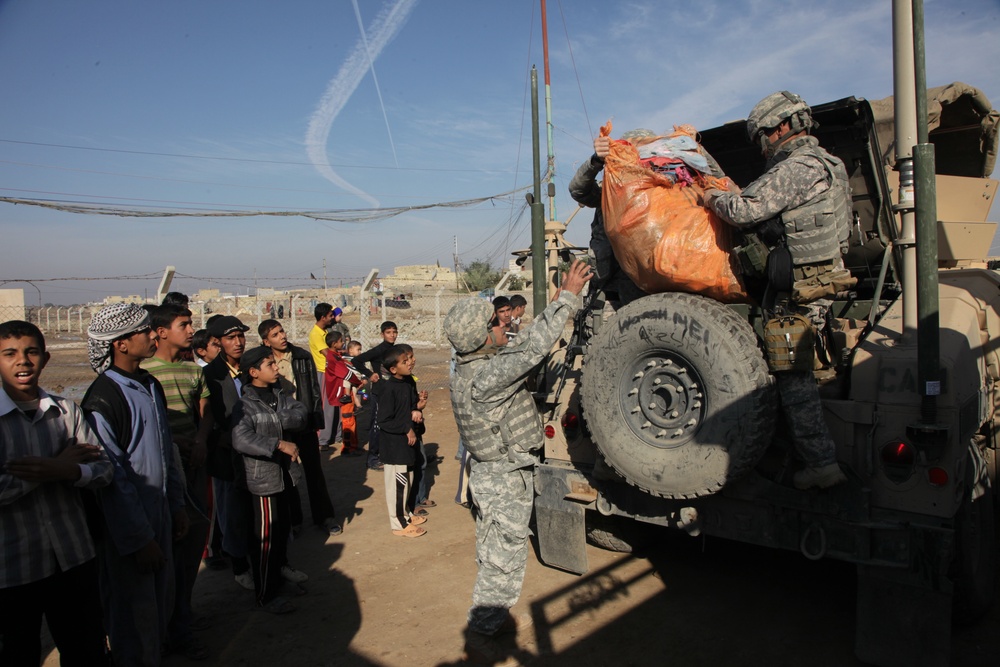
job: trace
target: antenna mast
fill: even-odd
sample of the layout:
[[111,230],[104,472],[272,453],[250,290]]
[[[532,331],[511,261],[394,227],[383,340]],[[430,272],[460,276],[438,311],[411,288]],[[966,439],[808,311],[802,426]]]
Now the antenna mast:
[[547,156],[547,192],[549,204],[549,221],[557,220],[556,212],[554,179],[555,169],[555,158],[553,144],[551,101],[551,84],[549,59],[546,0],[541,0],[541,25],[543,45],[544,79],[544,90],[546,122]]

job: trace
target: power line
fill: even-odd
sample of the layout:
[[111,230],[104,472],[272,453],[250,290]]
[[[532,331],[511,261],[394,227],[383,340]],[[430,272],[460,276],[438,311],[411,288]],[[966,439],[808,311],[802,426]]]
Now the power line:
[[[0,138],[0,143],[25,145],[76,150],[135,155],[235,162],[301,166],[314,167],[313,163],[308,162],[254,158],[242,158],[206,155],[118,149],[8,139]],[[442,168],[385,166],[377,165],[343,164],[336,163],[329,166],[333,167],[351,169],[368,169],[375,170],[441,172],[494,174],[511,173],[508,169],[450,169]]]
[[587,109],[584,95],[578,69],[576,64],[565,16],[563,9],[561,0],[557,0],[560,15],[564,29],[568,49],[573,70],[576,80],[578,90],[580,94],[580,98],[588,128],[592,127]]
[[[307,193],[320,194],[328,196],[355,196],[350,193],[316,189],[294,188],[254,185],[246,185],[235,183],[174,178],[144,175],[128,173],[67,167],[52,165],[4,160],[0,160],[0,164],[10,164],[10,165],[79,173],[175,183],[181,183],[202,186],[213,186],[243,189],[251,189],[256,191],[265,190],[281,192]],[[399,197],[403,195],[374,193],[374,196],[383,197]],[[431,199],[431,196],[424,196],[416,195],[417,198]]]
[[[123,207],[107,204],[62,200],[51,200],[10,197],[0,197],[0,202],[33,206],[73,213],[125,217],[251,217],[266,216],[289,217],[299,216],[322,221],[353,223],[365,223],[388,219],[408,212],[440,208],[455,208],[472,206],[485,202],[508,198],[531,187],[526,186],[505,193],[472,199],[395,207],[362,209],[334,209],[322,211],[290,210],[250,210],[246,211],[218,210],[191,211],[176,208],[159,210],[144,206]],[[197,202],[172,202],[174,203],[197,204]],[[63,193],[67,196],[88,196]]]
[[52,278],[22,278],[0,279],[0,284],[11,282],[47,282],[70,281],[92,281],[144,279],[158,277],[161,273],[149,273],[147,274],[98,277],[74,277]]

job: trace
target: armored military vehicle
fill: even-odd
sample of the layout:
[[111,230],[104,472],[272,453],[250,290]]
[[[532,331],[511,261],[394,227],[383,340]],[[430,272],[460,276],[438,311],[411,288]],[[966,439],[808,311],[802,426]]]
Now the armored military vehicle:
[[[994,520],[1000,417],[1000,278],[984,261],[996,227],[986,219],[999,183],[988,178],[994,167],[1000,118],[980,91],[960,83],[927,91],[929,140],[918,141],[916,101],[902,102],[898,69],[895,98],[874,102],[852,97],[813,107],[819,142],[847,165],[853,196],[853,229],[845,263],[859,282],[852,292],[836,302],[827,336],[831,352],[827,370],[818,373],[825,417],[837,445],[837,458],[849,481],[829,489],[797,491],[790,480],[798,466],[780,417],[774,384],[760,347],[762,314],[757,307],[725,305],[691,293],[650,294],[609,313],[596,293],[578,318],[572,335],[547,363],[539,394],[547,440],[536,480],[536,518],[541,557],[547,564],[579,573],[587,570],[585,535],[600,546],[627,551],[653,527],[672,528],[858,564],[857,656],[878,665],[947,664],[951,620],[973,622],[992,605],[997,567]],[[748,143],[743,122],[703,131],[700,141],[735,182],[744,187],[763,171],[759,148]]]

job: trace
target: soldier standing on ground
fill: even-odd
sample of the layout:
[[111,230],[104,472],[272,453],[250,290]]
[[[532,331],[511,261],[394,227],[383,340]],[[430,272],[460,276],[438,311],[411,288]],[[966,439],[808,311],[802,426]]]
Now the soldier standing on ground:
[[[763,304],[766,310],[778,314],[799,314],[821,330],[833,301],[828,298],[856,283],[845,269],[840,250],[849,233],[852,208],[847,173],[842,161],[825,151],[809,133],[814,124],[809,106],[797,95],[784,91],[769,95],[755,106],[746,122],[750,140],[759,144],[767,161],[765,173],[741,192],[706,191],[704,204],[731,225],[757,236],[770,248],[766,269],[768,285]],[[796,488],[829,487],[847,480],[836,462],[835,444],[823,417],[822,405],[812,370],[776,370],[774,356],[769,354],[783,408],[797,452],[807,467],[795,473],[793,481]]]
[[490,343],[487,326],[493,315],[492,305],[482,298],[465,299],[453,305],[444,322],[445,332],[456,353],[456,370],[451,382],[451,400],[459,433],[473,457],[470,485],[476,509],[478,573],[469,614],[466,650],[474,657],[489,657],[499,650],[493,638],[529,625],[530,619],[512,617],[509,610],[519,598],[524,576],[528,547],[529,523],[534,495],[533,468],[543,441],[542,425],[532,396],[524,381],[530,370],[544,359],[581,303],[579,295],[593,271],[585,263],[574,260],[555,299],[535,319],[529,330],[517,343],[500,348]]

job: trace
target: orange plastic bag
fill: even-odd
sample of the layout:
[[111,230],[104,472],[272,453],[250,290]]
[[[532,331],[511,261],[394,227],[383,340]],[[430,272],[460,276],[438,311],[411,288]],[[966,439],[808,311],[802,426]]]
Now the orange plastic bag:
[[[637,149],[628,141],[612,141],[609,154],[605,160],[605,175],[602,188],[602,208],[606,232],[620,266],[639,288],[648,293],[675,291],[701,294],[723,302],[745,302],[749,299],[733,268],[732,247],[732,232],[727,224],[702,205],[702,194],[709,188],[728,189],[728,181],[707,176],[696,176],[695,183],[685,186],[675,185],[667,176],[653,171],[640,163]],[[600,131],[601,136],[609,136],[612,128],[610,120]]]

